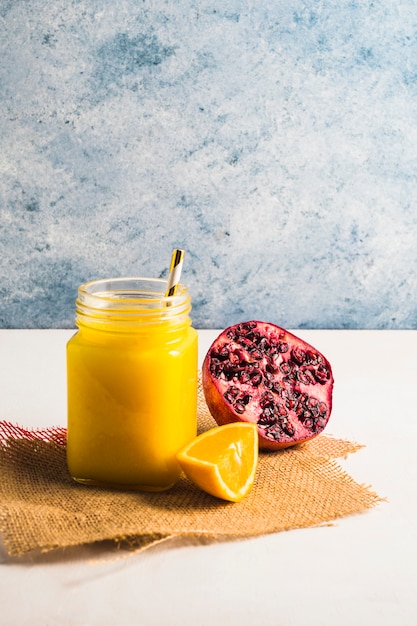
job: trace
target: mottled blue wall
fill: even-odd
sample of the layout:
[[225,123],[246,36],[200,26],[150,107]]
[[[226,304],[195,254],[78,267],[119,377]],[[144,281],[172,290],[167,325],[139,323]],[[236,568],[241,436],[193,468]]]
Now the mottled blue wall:
[[265,0],[250,2],[234,0],[0,0],[0,327],[72,327],[77,286],[88,279],[124,275],[165,276],[173,246],[187,249],[183,279],[193,295],[195,327],[220,327],[249,318],[267,319],[291,328],[415,328],[417,324],[417,14],[415,1]]

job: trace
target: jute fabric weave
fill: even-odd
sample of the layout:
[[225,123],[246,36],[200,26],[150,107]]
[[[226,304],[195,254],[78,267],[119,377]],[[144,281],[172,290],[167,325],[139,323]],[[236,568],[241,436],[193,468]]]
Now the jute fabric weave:
[[[77,484],[70,477],[66,464],[66,430],[62,428],[27,430],[6,421],[0,421],[0,529],[5,547],[10,555],[20,555],[36,549],[43,551],[106,540],[126,542],[136,549],[142,549],[167,538],[175,536],[195,537],[201,540],[248,537],[329,523],[337,518],[362,512],[375,506],[382,499],[367,486],[359,484],[342,469],[335,459],[346,456],[363,446],[323,434],[303,445],[275,453],[261,453],[255,484],[249,495],[239,503],[229,503],[215,498],[201,491],[183,476],[171,490],[160,493],[128,492],[96,488]],[[215,426],[200,389],[198,407],[200,432]]]

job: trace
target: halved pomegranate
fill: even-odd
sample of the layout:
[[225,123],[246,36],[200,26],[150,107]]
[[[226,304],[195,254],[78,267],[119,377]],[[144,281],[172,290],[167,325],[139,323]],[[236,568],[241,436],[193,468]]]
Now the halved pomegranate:
[[230,327],[224,330],[212,344],[204,360],[202,370],[202,383],[207,405],[215,421],[220,425],[237,421],[258,423],[259,445],[261,449],[277,450],[301,443],[313,438],[323,431],[329,419],[332,407],[333,376],[330,364],[320,352],[290,332],[271,323],[248,321]]

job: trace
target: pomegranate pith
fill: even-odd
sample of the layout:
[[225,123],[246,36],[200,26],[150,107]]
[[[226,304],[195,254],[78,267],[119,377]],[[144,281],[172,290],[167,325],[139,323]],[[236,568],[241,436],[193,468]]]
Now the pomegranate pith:
[[319,351],[298,337],[284,329],[271,323],[256,321],[248,321],[230,327],[224,330],[211,345],[204,360],[202,370],[202,381],[205,398],[212,416],[219,425],[239,421],[257,423],[259,436],[259,448],[267,450],[277,450],[307,441],[321,433],[327,424],[332,408],[333,377],[330,363]]

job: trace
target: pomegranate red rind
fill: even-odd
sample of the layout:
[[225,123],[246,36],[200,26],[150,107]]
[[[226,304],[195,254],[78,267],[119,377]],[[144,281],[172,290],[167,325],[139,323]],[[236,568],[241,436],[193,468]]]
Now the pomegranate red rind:
[[217,424],[244,421],[257,423],[260,449],[277,450],[307,441],[321,433],[328,423],[332,407],[333,374],[329,361],[315,348],[288,331],[271,323],[251,321],[231,326],[224,330],[212,344],[203,362],[202,373],[203,390],[208,407]]

